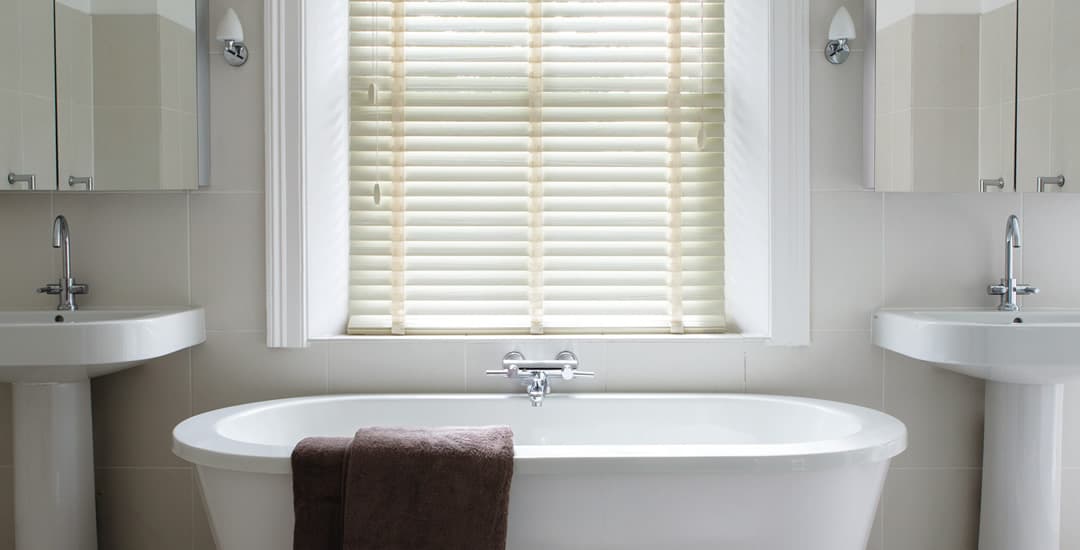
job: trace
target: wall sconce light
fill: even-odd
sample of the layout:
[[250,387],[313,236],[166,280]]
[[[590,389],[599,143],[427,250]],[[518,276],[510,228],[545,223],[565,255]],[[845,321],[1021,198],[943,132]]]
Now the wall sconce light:
[[847,8],[841,6],[833,17],[829,30],[829,41],[825,50],[825,55],[829,62],[835,65],[844,64],[850,55],[850,41],[856,39],[856,31],[854,22]]
[[244,65],[248,57],[248,50],[244,42],[244,32],[240,21],[234,9],[228,8],[219,23],[217,30],[217,40],[223,43],[224,47],[223,55],[227,63],[232,66],[237,67]]

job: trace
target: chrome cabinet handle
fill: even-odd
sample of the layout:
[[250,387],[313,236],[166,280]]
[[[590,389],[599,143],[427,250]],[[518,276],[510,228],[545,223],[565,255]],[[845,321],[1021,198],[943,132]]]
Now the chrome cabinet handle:
[[69,176],[68,183],[71,188],[77,185],[85,185],[85,190],[90,191],[94,189],[92,176],[79,177],[73,176]]
[[16,185],[22,183],[27,185],[27,190],[36,190],[36,176],[33,174],[16,174],[12,172],[7,175],[7,182],[11,185]]
[[1005,189],[1005,179],[1000,177],[996,179],[980,179],[981,192],[987,192],[989,187],[995,187],[1001,189]]
[[1045,192],[1045,188],[1050,185],[1055,185],[1062,189],[1067,181],[1064,175],[1061,175],[1056,177],[1039,177],[1037,181],[1038,183],[1038,192]]

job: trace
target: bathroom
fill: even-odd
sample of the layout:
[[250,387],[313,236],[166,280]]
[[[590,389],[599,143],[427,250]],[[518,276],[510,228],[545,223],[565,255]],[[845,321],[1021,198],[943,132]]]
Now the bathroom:
[[[920,110],[886,108],[896,90],[881,74],[896,70],[899,46],[885,42],[885,7],[870,0],[726,0],[725,31],[745,56],[725,59],[728,80],[740,74],[752,89],[770,91],[761,63],[773,59],[771,78],[793,85],[761,94],[729,95],[722,115],[728,136],[746,122],[732,111],[776,113],[771,132],[712,145],[728,154],[724,199],[725,334],[595,333],[503,334],[346,334],[348,278],[347,232],[324,228],[349,219],[347,183],[332,191],[308,190],[303,212],[294,182],[302,169],[313,182],[342,175],[332,162],[293,163],[299,121],[280,114],[305,91],[332,108],[348,112],[349,96],[329,86],[298,88],[297,57],[305,56],[308,74],[323,74],[348,63],[344,55],[321,55],[326,43],[349,34],[332,23],[319,49],[296,41],[295,21],[314,26],[329,0],[309,0],[305,19],[286,0],[209,0],[190,15],[211,25],[156,51],[93,37],[95,72],[99,46],[128,61],[198,41],[198,58],[178,74],[199,83],[192,98],[166,98],[140,108],[175,114],[181,128],[136,153],[65,155],[87,139],[104,142],[100,130],[78,126],[78,111],[121,110],[65,96],[89,78],[58,52],[77,37],[61,24],[61,10],[79,10],[78,1],[0,0],[0,11],[15,9],[20,18],[0,17],[0,73],[21,75],[16,85],[0,83],[0,131],[0,171],[36,175],[36,191],[0,192],[0,321],[8,310],[56,313],[57,295],[34,291],[57,278],[66,263],[52,244],[54,218],[63,215],[69,227],[71,276],[90,291],[74,297],[83,310],[202,307],[205,332],[178,351],[112,373],[90,373],[91,441],[93,524],[97,549],[217,549],[196,467],[175,452],[173,429],[189,418],[226,407],[292,397],[336,395],[459,394],[514,395],[522,410],[487,422],[494,425],[533,411],[521,383],[489,374],[514,350],[529,360],[553,360],[564,350],[592,377],[551,378],[553,392],[538,414],[558,410],[560,394],[758,394],[822,399],[882,411],[906,426],[906,449],[891,458],[865,548],[876,550],[970,550],[1002,547],[980,542],[987,382],[879,347],[871,319],[881,309],[995,310],[1004,300],[986,291],[1004,277],[1007,258],[1013,257],[1017,281],[1039,287],[1039,293],[1019,296],[1021,313],[1080,308],[1080,288],[1068,289],[1080,267],[1080,195],[1043,177],[1069,176],[1069,155],[1080,143],[1063,128],[1080,128],[1080,114],[1052,84],[1074,78],[1080,43],[1054,28],[1080,15],[1072,0],[955,1],[1020,12],[1013,35],[986,31],[934,44],[938,55],[961,57],[992,46],[1000,60],[1019,49],[1014,69],[957,63],[929,76],[943,89],[996,69],[1003,82],[1020,84],[993,103],[947,107],[978,122],[994,118],[997,134],[968,142],[911,124],[915,145],[941,153],[923,175],[899,171],[896,116]],[[1060,428],[1060,549],[1080,550],[1080,384],[1065,383]],[[0,383],[0,550],[17,549],[17,438],[12,383]],[[823,54],[839,9],[847,9],[856,32],[844,63],[834,64]],[[333,129],[308,135],[307,151],[344,150],[348,127],[313,116],[305,123]],[[570,526],[545,525],[546,531],[576,533],[604,511],[585,507],[559,511]],[[773,187],[741,185],[731,175],[760,167],[768,167]],[[1021,220],[1023,247],[1006,248],[1006,222],[1012,214]],[[780,17],[791,31],[764,41],[750,25],[775,25]],[[392,90],[361,86],[353,94],[390,105]],[[980,158],[969,177],[947,161],[970,153]],[[53,35],[27,32],[33,21],[55,27],[56,68]],[[702,140],[722,141],[720,123],[709,125]],[[681,8],[690,13],[716,1],[683,0]],[[300,261],[292,244],[313,241]],[[1,354],[19,354],[0,333]],[[18,87],[34,81],[51,83],[36,90]],[[791,162],[761,160],[761,150]],[[306,269],[321,260],[335,270]],[[390,192],[367,203],[392,203]],[[909,69],[919,63],[910,43]],[[107,96],[94,77],[94,95]],[[177,75],[153,74],[159,83]]]

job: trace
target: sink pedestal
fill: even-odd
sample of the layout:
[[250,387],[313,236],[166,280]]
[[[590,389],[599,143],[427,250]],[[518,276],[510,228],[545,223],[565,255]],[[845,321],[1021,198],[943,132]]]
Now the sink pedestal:
[[981,514],[979,550],[1060,550],[1060,500],[1063,385],[1029,385],[987,381]]
[[96,532],[90,381],[60,383],[14,383],[13,388],[15,530],[15,549],[22,550],[93,550],[97,547]]

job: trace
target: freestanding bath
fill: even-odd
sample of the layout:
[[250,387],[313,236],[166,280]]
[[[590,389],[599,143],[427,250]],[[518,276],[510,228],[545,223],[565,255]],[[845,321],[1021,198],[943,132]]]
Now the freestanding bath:
[[290,457],[294,443],[307,436],[350,436],[359,426],[436,426],[509,424],[515,432],[515,471],[512,489],[508,548],[512,550],[654,549],[679,550],[864,550],[890,460],[906,448],[906,429],[900,421],[880,412],[847,404],[799,398],[745,395],[604,395],[550,396],[544,408],[532,408],[526,396],[358,396],[352,395],[288,399],[243,405],[205,413],[186,420],[174,429],[174,453],[195,464],[216,541],[221,550],[289,550],[293,526]]

